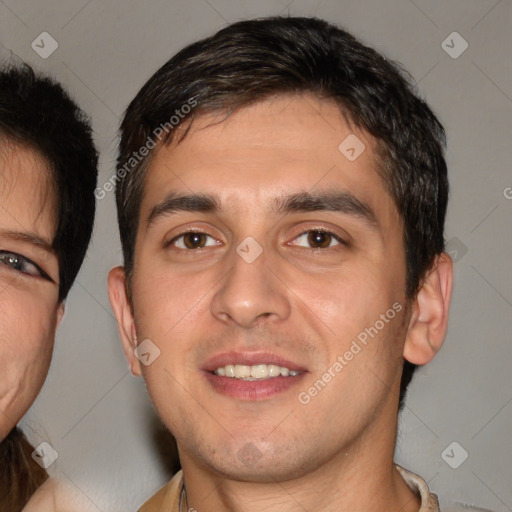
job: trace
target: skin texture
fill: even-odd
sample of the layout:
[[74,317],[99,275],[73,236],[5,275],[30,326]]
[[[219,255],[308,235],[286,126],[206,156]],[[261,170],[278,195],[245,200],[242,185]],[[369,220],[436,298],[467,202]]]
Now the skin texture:
[[[117,316],[125,352],[133,373],[144,377],[159,415],[176,437],[190,506],[201,510],[351,510],[419,510],[419,502],[393,468],[400,378],[404,353],[413,363],[424,364],[433,357],[444,339],[451,287],[452,261],[445,255],[440,257],[415,300],[407,303],[405,295],[405,254],[402,241],[403,228],[398,212],[379,175],[372,139],[349,126],[334,103],[308,95],[276,97],[243,109],[226,118],[222,115],[199,116],[182,142],[157,149],[146,180],[136,244],[131,306],[127,297],[123,268],[112,269],[109,278],[110,299]],[[203,371],[208,358],[231,351],[248,354],[263,352],[280,356],[305,370],[295,385],[280,393],[254,400],[229,397],[212,386]],[[275,213],[274,202],[294,193],[348,192],[371,210],[376,220],[372,224],[359,215],[336,211]],[[396,303],[403,307],[306,406],[297,400],[347,351],[360,332],[375,324]],[[151,211],[172,193],[216,195],[220,208],[217,213],[180,211],[159,216],[148,222]],[[160,349],[160,356],[147,367],[134,357],[134,347],[147,338]],[[364,152],[352,163],[337,148],[352,132],[367,146]],[[264,250],[254,262],[248,264],[235,250],[250,235]],[[205,247],[185,250],[183,231],[205,232]],[[328,231],[345,242],[328,237],[324,249],[308,243],[307,232]]]
[[[56,328],[63,313],[63,305],[58,303],[58,287],[59,273],[57,257],[50,248],[56,229],[54,194],[48,180],[48,170],[43,160],[34,152],[12,144],[0,144],[0,351],[0,441],[4,438],[23,416],[35,399],[41,388],[47,374],[51,358]],[[14,264],[8,253],[15,253],[31,261],[18,260]],[[44,277],[34,264],[48,275]]]

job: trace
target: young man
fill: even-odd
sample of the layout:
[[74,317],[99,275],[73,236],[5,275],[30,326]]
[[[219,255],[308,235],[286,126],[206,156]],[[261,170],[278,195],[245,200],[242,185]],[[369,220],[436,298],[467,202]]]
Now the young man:
[[109,274],[109,292],[132,373],[143,376],[158,413],[177,440],[182,472],[140,509],[146,511],[362,511],[377,510],[410,512],[438,510],[437,499],[422,479],[393,464],[399,406],[416,365],[428,363],[442,345],[446,332],[452,284],[452,262],[444,250],[443,231],[448,191],[443,128],[427,105],[417,97],[396,67],[340,29],[314,18],[272,18],[237,23],[179,52],[150,79],[129,106],[122,124],[116,195],[124,264]]

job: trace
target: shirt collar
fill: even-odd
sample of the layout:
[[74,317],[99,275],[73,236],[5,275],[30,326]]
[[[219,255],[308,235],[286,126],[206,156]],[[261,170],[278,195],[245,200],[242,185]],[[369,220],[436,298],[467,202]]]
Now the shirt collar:
[[435,494],[430,492],[426,483],[421,477],[405,469],[398,465],[396,465],[397,470],[410,489],[419,495],[421,499],[421,507],[419,512],[439,512],[438,498]]
[[[179,512],[179,499],[183,481],[182,471],[179,471],[167,485],[159,491],[148,501],[140,508],[139,512],[161,512],[165,511],[174,512]],[[439,512],[439,506],[437,496],[429,491],[427,484],[422,478],[396,464],[398,472],[406,483],[421,499],[421,507],[419,512]]]

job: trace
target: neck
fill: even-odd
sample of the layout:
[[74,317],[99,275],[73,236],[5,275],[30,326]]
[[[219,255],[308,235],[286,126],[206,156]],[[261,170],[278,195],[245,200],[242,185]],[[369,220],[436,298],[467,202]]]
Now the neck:
[[305,470],[303,474],[291,480],[264,482],[242,481],[219,474],[181,453],[183,471],[187,494],[188,506],[200,512],[211,510],[222,512],[234,511],[239,512],[254,512],[258,511],[289,512],[300,510],[331,512],[337,511],[366,512],[370,510],[399,510],[403,512],[418,512],[420,505],[419,499],[405,483],[394,466],[393,459],[396,431],[396,418],[393,425],[384,425],[384,429],[376,429],[373,434],[357,440],[324,464],[313,470]]

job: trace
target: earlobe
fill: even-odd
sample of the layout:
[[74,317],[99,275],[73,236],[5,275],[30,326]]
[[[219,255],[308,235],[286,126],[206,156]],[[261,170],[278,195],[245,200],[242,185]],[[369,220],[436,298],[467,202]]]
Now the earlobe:
[[443,344],[447,332],[449,311],[453,282],[453,262],[448,254],[442,253],[437,258],[433,267],[425,277],[419,291],[411,304],[412,310],[403,353],[404,358],[414,364],[423,365],[432,360]]
[[109,272],[108,281],[108,289],[109,299],[116,318],[119,332],[123,348],[128,364],[133,375],[137,376],[141,376],[141,370],[140,361],[134,356],[134,351],[137,346],[137,339],[135,325],[131,306],[128,298],[124,268],[119,266],[114,268]]

